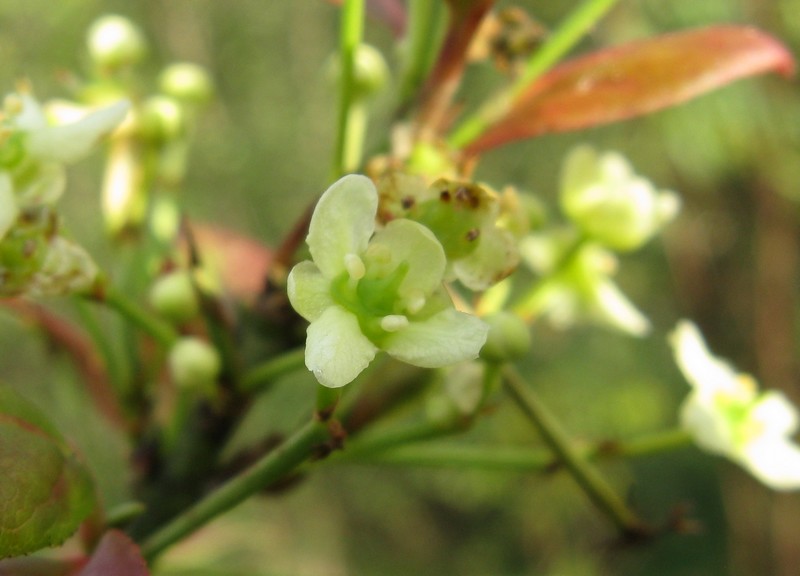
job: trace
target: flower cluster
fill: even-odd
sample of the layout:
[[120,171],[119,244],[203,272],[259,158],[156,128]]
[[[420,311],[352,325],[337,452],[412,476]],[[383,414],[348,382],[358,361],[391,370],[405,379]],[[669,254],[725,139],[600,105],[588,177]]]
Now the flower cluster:
[[475,358],[486,340],[488,328],[480,319],[455,309],[443,285],[447,262],[444,249],[431,231],[419,223],[405,219],[394,219],[376,232],[378,194],[370,179],[359,175],[349,175],[334,183],[320,198],[311,221],[307,241],[313,261],[304,261],[293,268],[288,279],[288,294],[292,305],[309,323],[306,351],[306,365],[324,386],[339,387],[350,382],[364,370],[380,349],[400,360],[421,367],[440,367]]
[[797,409],[778,391],[759,392],[757,384],[751,376],[736,372],[727,362],[713,356],[708,349],[698,329],[688,321],[681,321],[671,335],[671,342],[678,365],[693,389],[681,408],[681,424],[691,433],[696,443],[707,451],[725,456],[742,466],[765,484],[777,490],[800,489],[800,447],[791,440],[800,422]]
[[0,128],[0,296],[7,297],[22,294],[54,294],[88,290],[96,278],[97,269],[92,260],[81,247],[60,235],[58,219],[54,206],[66,187],[65,165],[86,156],[101,138],[113,130],[124,119],[129,106],[127,102],[120,102],[87,114],[75,122],[51,125],[38,101],[25,91],[6,97]]

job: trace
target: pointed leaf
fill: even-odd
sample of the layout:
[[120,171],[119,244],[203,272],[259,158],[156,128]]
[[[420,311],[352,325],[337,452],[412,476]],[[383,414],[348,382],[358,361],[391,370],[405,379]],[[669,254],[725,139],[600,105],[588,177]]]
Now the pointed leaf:
[[576,130],[631,118],[676,105],[745,77],[772,71],[787,75],[793,73],[794,61],[785,47],[771,36],[750,27],[721,25],[675,33],[606,49],[562,64],[540,78],[522,92],[506,114],[466,148],[467,154],[474,155],[514,140],[535,137],[543,134]]
[[44,547],[58,545],[77,530],[80,523],[91,511],[94,505],[93,488],[88,473],[53,427],[35,407],[6,387],[0,385],[0,496],[0,558],[26,554]]

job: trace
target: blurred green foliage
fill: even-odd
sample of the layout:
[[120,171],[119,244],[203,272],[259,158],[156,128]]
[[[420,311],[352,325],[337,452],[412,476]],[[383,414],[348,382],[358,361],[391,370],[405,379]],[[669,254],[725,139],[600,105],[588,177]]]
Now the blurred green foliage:
[[[654,336],[640,341],[587,328],[563,334],[542,328],[534,331],[534,353],[524,366],[541,393],[577,439],[625,438],[674,425],[679,401],[688,390],[672,364],[663,336],[682,315],[696,318],[717,350],[758,376],[766,387],[781,388],[796,401],[800,399],[796,358],[798,253],[797,205],[800,194],[800,97],[795,80],[764,78],[743,82],[676,109],[619,125],[514,144],[486,155],[476,176],[495,186],[513,182],[554,202],[560,159],[576,141],[623,152],[643,175],[682,194],[684,210],[663,241],[623,260],[619,284],[654,322]],[[793,574],[800,560],[795,534],[800,530],[800,501],[796,496],[770,495],[738,469],[688,449],[672,454],[603,466],[615,485],[646,518],[663,524],[684,505],[701,526],[697,534],[669,534],[640,546],[617,547],[611,530],[566,476],[447,470],[332,466],[321,469],[291,493],[240,507],[167,555],[156,575],[521,574],[608,575]],[[0,4],[0,84],[9,92],[18,78],[30,78],[40,98],[66,95],[63,71],[86,71],[85,32],[94,18],[107,13],[125,14],[144,28],[152,47],[145,67],[153,76],[167,63],[185,59],[205,65],[213,75],[218,97],[201,117],[185,191],[188,214],[248,233],[267,243],[276,243],[314,197],[326,187],[334,129],[335,95],[325,78],[325,62],[336,45],[337,9],[321,0],[215,2],[211,0],[8,0]],[[125,501],[125,445],[91,409],[71,366],[33,332],[0,311],[2,378],[53,412],[52,417],[86,455],[107,505]],[[757,25],[783,39],[792,50],[800,47],[800,0],[630,0],[622,3],[583,44],[588,48],[703,24],[731,22]],[[71,168],[70,185],[63,204],[67,227],[108,266],[99,207],[100,157]],[[291,410],[275,409],[275,402],[305,410],[311,383],[302,378],[282,383],[269,406],[257,406],[247,425],[253,437],[289,427]],[[536,435],[512,407],[502,405],[468,434],[469,441],[535,444]],[[572,3],[520,2],[546,26],[553,26]],[[392,95],[381,98],[367,146],[385,143]],[[366,35],[396,66],[397,58],[388,29],[372,22]],[[465,93],[486,93],[485,83],[499,81],[499,72],[474,68],[466,78]]]

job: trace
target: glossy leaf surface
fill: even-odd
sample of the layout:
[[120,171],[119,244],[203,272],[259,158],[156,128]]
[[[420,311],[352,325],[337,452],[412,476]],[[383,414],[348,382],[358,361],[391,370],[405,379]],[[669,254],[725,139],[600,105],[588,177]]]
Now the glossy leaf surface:
[[770,36],[753,28],[737,26],[713,26],[666,35],[610,48],[566,62],[538,79],[520,94],[507,113],[465,149],[469,155],[477,154],[511,141],[539,136],[543,134],[577,130],[631,118],[679,104],[742,78],[772,71],[787,75],[793,72],[794,62],[786,47]]

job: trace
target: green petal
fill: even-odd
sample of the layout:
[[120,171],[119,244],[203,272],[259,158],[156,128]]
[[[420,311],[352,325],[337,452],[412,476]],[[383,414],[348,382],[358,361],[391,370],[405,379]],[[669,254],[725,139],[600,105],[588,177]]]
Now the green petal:
[[289,274],[287,285],[288,296],[292,306],[302,317],[311,322],[319,318],[326,309],[334,304],[330,294],[330,283],[321,273],[316,265],[308,260],[296,265]]
[[330,279],[338,275],[345,270],[345,255],[350,254],[359,255],[365,251],[370,238],[373,235],[378,204],[378,194],[371,180],[363,175],[349,175],[342,178],[329,187],[318,202],[310,223],[307,241],[312,257],[324,276]]
[[369,364],[377,352],[375,345],[362,334],[356,317],[338,306],[331,306],[324,311],[321,316],[310,325],[307,331],[306,358],[306,365],[322,385],[333,388],[344,386],[355,379]]
[[10,179],[6,174],[0,174],[0,241],[2,239],[15,222],[19,211]]
[[393,357],[413,365],[429,368],[441,367],[476,358],[487,337],[488,325],[476,317],[451,308],[438,313],[424,321],[413,322],[407,327],[386,337],[383,347]]
[[510,275],[518,265],[520,257],[515,240],[509,231],[492,226],[482,228],[480,241],[476,249],[465,257],[457,260],[453,264],[453,271],[460,282],[472,290],[483,291]]
[[402,297],[409,297],[415,293],[430,294],[441,284],[446,264],[446,259],[442,246],[430,230],[417,222],[405,219],[397,219],[392,221],[383,229],[377,232],[369,246],[385,245],[388,249],[386,253],[391,255],[391,261],[385,264],[388,270],[394,269],[403,262],[408,263],[409,269],[398,289],[398,294]]
[[73,162],[85,157],[98,142],[102,138],[112,132],[124,119],[130,107],[130,103],[126,101],[121,101],[93,112],[78,121],[73,123],[39,128],[29,132],[28,147],[31,155],[40,159],[53,160],[66,163]]

